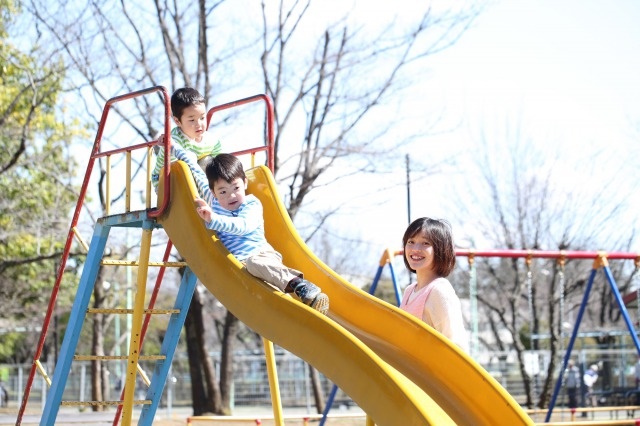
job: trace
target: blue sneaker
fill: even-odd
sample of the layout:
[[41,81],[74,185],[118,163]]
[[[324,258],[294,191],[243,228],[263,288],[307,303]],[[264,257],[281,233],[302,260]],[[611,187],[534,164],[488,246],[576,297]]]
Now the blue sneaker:
[[300,279],[293,288],[293,292],[299,297],[302,302],[323,314],[327,313],[329,309],[329,299],[327,295],[321,292],[320,288],[314,284],[304,279]]

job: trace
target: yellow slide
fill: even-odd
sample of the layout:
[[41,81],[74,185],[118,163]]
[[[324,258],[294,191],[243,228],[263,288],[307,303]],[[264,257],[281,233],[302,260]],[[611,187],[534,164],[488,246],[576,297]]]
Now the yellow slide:
[[313,254],[299,237],[281,201],[269,169],[261,166],[248,170],[249,191],[259,198],[263,204],[267,239],[283,255],[285,264],[303,271],[306,278],[320,286],[330,298],[330,310],[327,318],[247,274],[212,233],[205,228],[195,211],[192,200],[197,193],[188,169],[182,162],[174,162],[171,171],[171,186],[172,198],[168,213],[159,220],[174,244],[203,284],[238,318],[258,333],[310,363],[348,394],[379,425],[417,424],[500,425],[534,425],[532,421],[512,397],[478,364],[457,347],[432,329],[394,306],[378,299],[353,286],[332,271]]
[[[257,333],[308,362],[339,386],[379,425],[455,425],[448,415],[423,391],[384,362],[374,352],[337,323],[260,280],[253,277],[243,270],[241,265],[225,248],[212,231],[207,230],[195,211],[193,199],[198,194],[189,170],[183,162],[173,162],[171,170],[171,200],[168,212],[158,219],[179,252],[202,283],[239,319]],[[163,194],[162,187],[157,193]]]

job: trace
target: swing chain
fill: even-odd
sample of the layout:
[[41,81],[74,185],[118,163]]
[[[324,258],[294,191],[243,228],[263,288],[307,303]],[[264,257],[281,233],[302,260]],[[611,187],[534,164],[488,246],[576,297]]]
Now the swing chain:
[[559,323],[560,345],[559,344],[560,353],[564,353],[564,329],[565,307],[565,267],[566,259],[562,251],[557,261],[559,269],[558,275],[559,277],[559,291],[560,295],[559,300]]

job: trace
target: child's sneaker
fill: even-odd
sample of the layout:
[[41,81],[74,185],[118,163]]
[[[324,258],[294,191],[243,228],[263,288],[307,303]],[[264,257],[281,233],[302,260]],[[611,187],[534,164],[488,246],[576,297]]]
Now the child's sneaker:
[[314,284],[304,279],[301,279],[295,283],[293,289],[294,293],[300,298],[302,302],[325,315],[329,309],[329,299],[327,295],[321,292],[320,288]]

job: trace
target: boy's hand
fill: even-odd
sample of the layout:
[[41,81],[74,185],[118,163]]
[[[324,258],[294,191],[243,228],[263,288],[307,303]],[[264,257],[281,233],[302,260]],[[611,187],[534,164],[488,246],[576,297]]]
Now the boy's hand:
[[160,134],[157,139],[156,141],[156,145],[159,146],[163,146],[164,142],[164,134]]
[[194,202],[196,203],[196,210],[199,216],[207,223],[211,222],[213,212],[211,208],[203,199],[199,198],[195,198]]

